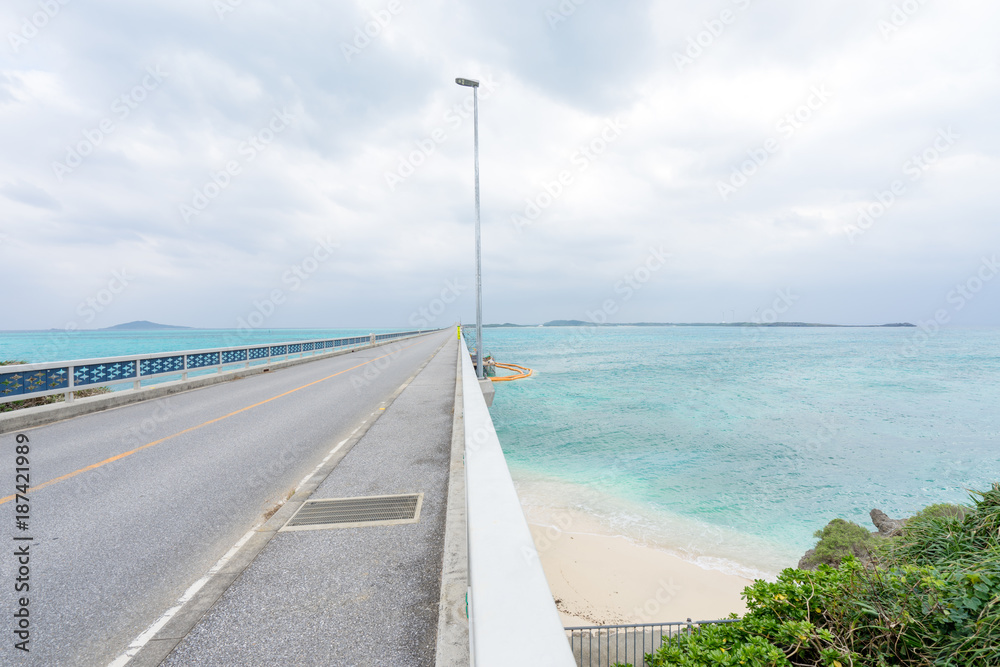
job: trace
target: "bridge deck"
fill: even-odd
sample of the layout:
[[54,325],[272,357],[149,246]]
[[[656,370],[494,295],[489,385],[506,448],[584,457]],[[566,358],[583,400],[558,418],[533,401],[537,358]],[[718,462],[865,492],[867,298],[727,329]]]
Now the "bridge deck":
[[456,369],[457,341],[452,338],[392,403],[313,493],[312,499],[414,493],[424,493],[419,523],[287,532],[279,532],[163,664],[168,666],[213,665],[434,665],[435,649]]
[[[17,656],[18,664],[53,666],[122,664],[133,654],[129,667],[156,664],[183,638],[175,664],[428,664],[435,636],[448,460],[451,437],[457,343],[454,329],[263,373],[165,397],[24,429],[31,443],[31,653]],[[332,467],[334,471],[312,497],[415,491],[425,493],[419,524],[275,534],[273,528]],[[0,497],[0,516],[13,532],[15,503]],[[10,582],[14,558],[0,558],[0,574]],[[261,527],[261,523],[296,487],[301,489]],[[12,637],[13,616],[0,619],[0,630]],[[14,432],[0,436],[6,452],[13,452]],[[345,443],[335,457],[328,454],[339,442]]]

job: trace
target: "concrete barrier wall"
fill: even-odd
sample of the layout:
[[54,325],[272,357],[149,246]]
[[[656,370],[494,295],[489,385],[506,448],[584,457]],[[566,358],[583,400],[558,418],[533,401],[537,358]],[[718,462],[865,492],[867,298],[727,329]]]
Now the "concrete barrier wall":
[[544,665],[548,667],[575,667],[575,662],[545,576],[470,358],[463,340],[460,350],[462,367],[468,536],[470,642],[473,664],[477,667],[510,667],[514,665]]

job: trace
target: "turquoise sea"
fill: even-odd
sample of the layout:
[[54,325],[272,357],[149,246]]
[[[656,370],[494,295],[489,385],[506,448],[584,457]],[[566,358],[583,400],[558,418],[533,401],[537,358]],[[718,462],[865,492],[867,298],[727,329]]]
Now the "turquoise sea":
[[[527,514],[533,521],[563,524],[564,508],[593,516],[598,530],[667,550],[702,565],[748,576],[771,576],[795,562],[815,542],[811,534],[838,515],[870,527],[868,512],[874,507],[902,517],[932,502],[964,502],[967,492],[1000,480],[1000,329],[946,329],[930,335],[911,329],[672,327],[542,327],[484,329],[485,349],[499,360],[530,366],[536,373],[529,379],[499,384],[491,412]],[[253,331],[197,330],[130,332],[0,332],[0,358],[44,361],[365,334],[371,329],[278,329]]]
[[389,329],[172,329],[168,330],[114,331],[87,330],[0,331],[0,360],[14,360],[32,363],[120,356],[133,354],[206,349],[216,347],[238,346],[254,344],[291,342],[327,338],[336,338],[394,331]]
[[906,516],[932,502],[966,502],[969,490],[986,488],[1000,477],[1000,329],[950,329],[928,335],[913,328],[553,327],[484,329],[485,349],[498,359],[534,368],[533,378],[499,384],[491,412],[528,517],[551,524],[561,508],[581,510],[599,519],[600,530],[673,552],[704,566],[752,576],[773,576],[814,544],[813,533],[838,516],[872,529],[868,513],[875,506],[893,516]]

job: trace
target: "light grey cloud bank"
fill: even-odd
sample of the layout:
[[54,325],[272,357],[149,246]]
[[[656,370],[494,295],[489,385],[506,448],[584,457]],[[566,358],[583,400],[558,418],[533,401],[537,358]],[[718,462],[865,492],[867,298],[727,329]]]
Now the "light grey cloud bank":
[[[850,323],[934,320],[944,308],[948,324],[1000,324],[1000,282],[967,283],[1000,249],[996,196],[1000,136],[994,116],[1000,102],[1000,6],[991,2],[720,0],[707,3],[580,0],[503,3],[389,0],[279,3],[267,0],[100,0],[10,0],[0,10],[0,135],[5,149],[0,154],[0,329],[109,325],[138,318],[208,327],[235,327],[252,317],[263,326],[411,326],[413,319],[441,324],[474,316],[474,290],[447,287],[474,284],[471,90],[454,85],[456,75],[481,79],[480,121],[485,319],[491,321],[535,322],[598,313],[609,321],[749,321],[783,292],[797,297],[782,319]],[[666,258],[626,300],[614,289],[646,263],[651,247]],[[126,266],[129,286],[81,316],[78,311]]]

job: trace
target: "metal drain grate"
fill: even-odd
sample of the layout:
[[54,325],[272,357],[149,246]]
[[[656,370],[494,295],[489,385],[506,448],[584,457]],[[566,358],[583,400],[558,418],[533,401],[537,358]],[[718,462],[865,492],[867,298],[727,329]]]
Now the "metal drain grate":
[[281,531],[309,530],[414,523],[418,522],[423,497],[421,493],[413,494],[313,500],[306,501],[285,525]]

